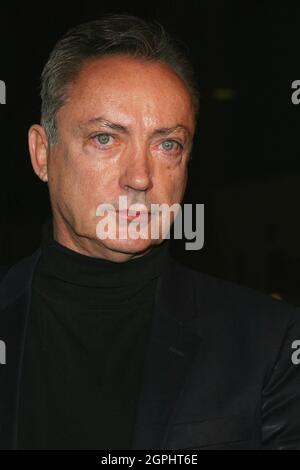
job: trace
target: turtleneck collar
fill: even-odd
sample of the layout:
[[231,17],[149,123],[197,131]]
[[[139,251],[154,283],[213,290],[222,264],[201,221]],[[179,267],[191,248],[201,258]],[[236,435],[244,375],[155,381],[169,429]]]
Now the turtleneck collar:
[[67,282],[94,287],[100,286],[105,287],[115,287],[119,285],[128,285],[132,283],[138,283],[152,279],[159,276],[168,251],[168,240],[164,240],[160,245],[153,247],[151,251],[142,256],[121,263],[99,258],[92,257],[81,254],[62,245],[53,238],[53,226],[52,219],[48,219],[43,225],[42,236],[42,255],[43,261],[47,263],[48,272],[60,279]]
[[80,254],[62,245],[54,239],[52,219],[48,219],[43,225],[41,246],[42,251],[35,279],[35,289],[44,295],[62,304],[67,300],[75,306],[77,302],[85,302],[85,306],[96,307],[101,301],[101,305],[105,305],[111,309],[117,308],[121,305],[125,305],[138,296],[142,301],[142,294],[151,282],[160,276],[169,255],[169,239],[165,240],[159,245],[153,247],[151,251],[140,257],[121,263]]

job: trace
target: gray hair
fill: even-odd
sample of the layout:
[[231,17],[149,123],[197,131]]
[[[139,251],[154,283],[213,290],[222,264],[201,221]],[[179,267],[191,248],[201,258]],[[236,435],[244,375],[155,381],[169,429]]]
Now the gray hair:
[[66,100],[69,88],[86,60],[112,54],[125,54],[146,60],[159,61],[169,66],[184,82],[191,95],[196,119],[198,114],[199,102],[199,93],[194,71],[182,47],[182,43],[170,37],[161,24],[156,21],[148,21],[128,14],[106,15],[100,19],[81,24],[70,29],[56,44],[41,74],[41,97],[42,101],[41,114],[41,125],[45,128],[50,144],[56,143],[57,135],[56,114]]

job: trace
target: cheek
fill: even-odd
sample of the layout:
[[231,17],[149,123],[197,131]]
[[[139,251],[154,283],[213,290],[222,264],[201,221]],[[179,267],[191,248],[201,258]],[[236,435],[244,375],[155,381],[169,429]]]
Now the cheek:
[[61,156],[62,158],[53,162],[52,174],[54,183],[58,191],[64,191],[65,195],[72,195],[74,198],[90,200],[95,196],[109,188],[113,189],[113,183],[116,179],[116,166],[111,164],[107,161],[102,161],[91,158],[77,150],[72,149]]
[[73,208],[77,205],[82,206],[84,199],[84,193],[88,198],[88,181],[90,180],[88,171],[83,171],[79,160],[75,155],[71,155],[69,152],[61,150],[59,154],[53,156],[50,167],[49,176],[49,190],[53,200],[58,206],[63,207]]
[[158,175],[157,185],[161,202],[172,204],[177,202],[181,202],[184,192],[186,184],[187,178],[187,174],[186,170],[181,169],[177,168],[176,171],[172,170],[165,170],[164,172],[160,172]]

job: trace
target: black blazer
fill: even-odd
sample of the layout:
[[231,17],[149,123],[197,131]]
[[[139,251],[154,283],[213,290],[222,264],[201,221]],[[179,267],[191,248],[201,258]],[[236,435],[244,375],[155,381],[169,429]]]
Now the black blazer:
[[[133,449],[300,449],[300,365],[294,365],[291,358],[294,351],[292,342],[300,339],[300,312],[286,303],[195,271],[182,266],[171,258],[157,285],[154,318],[136,419]],[[23,259],[7,271],[0,284],[0,339],[6,343],[6,364],[0,366],[0,449],[17,449],[18,409],[24,340],[30,307],[31,286],[36,263],[41,253],[38,249],[32,256]]]

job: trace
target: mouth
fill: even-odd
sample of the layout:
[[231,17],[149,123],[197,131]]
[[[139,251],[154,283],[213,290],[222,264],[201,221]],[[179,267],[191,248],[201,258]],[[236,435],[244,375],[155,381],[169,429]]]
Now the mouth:
[[120,210],[122,211],[117,210],[116,212],[121,219],[124,219],[130,221],[136,220],[134,221],[143,220],[148,220],[148,218],[150,214],[148,211],[138,211]]

